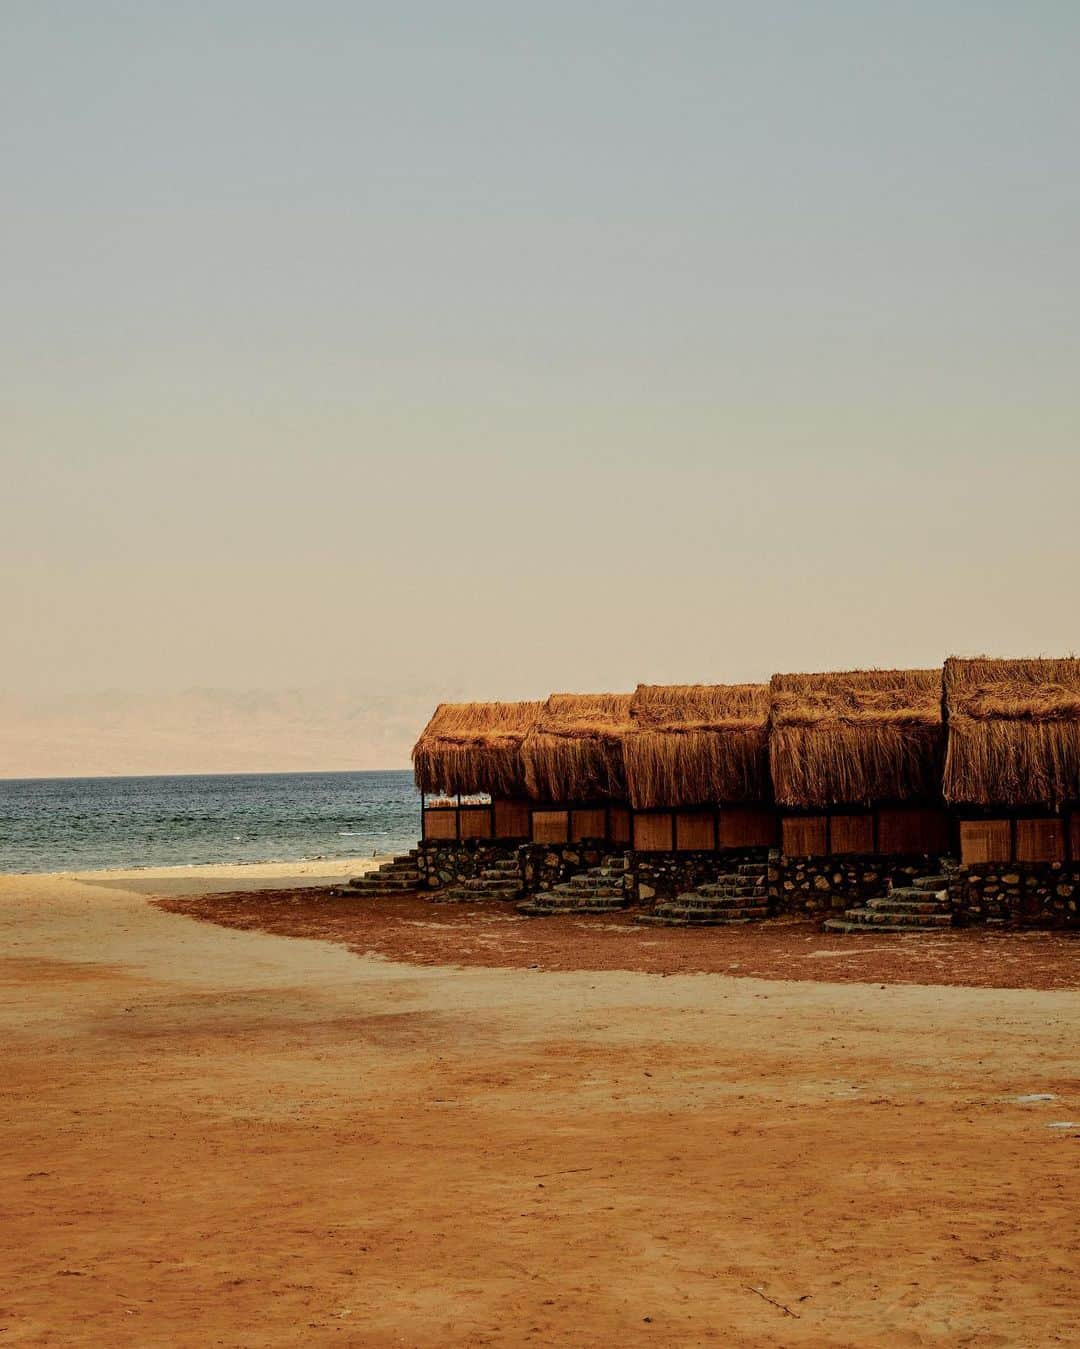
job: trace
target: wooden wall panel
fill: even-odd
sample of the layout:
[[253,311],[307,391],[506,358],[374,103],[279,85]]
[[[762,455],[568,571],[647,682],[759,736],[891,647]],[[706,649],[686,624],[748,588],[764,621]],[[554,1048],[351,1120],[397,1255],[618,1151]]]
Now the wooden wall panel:
[[528,839],[530,835],[530,809],[527,802],[498,799],[494,801],[495,825],[495,837],[499,839]]
[[673,821],[671,812],[662,811],[636,812],[633,818],[633,848],[637,851],[671,851],[673,847]]
[[788,817],[783,819],[782,848],[783,854],[788,857],[811,856],[822,856],[826,855],[827,831],[826,816],[808,816],[806,817]]
[[869,814],[863,815],[834,815],[830,818],[829,829],[830,853],[836,855],[872,854],[874,850],[874,826],[873,817]]
[[487,806],[462,806],[460,810],[460,838],[465,839],[487,839],[492,837],[492,827],[491,808]]
[[572,841],[591,840],[602,840],[606,838],[607,826],[606,811],[602,808],[597,809],[574,809],[571,814],[571,837]]
[[760,846],[769,847],[776,846],[780,841],[780,820],[775,811],[764,808],[750,807],[726,807],[721,807],[718,845],[722,848],[755,847]]
[[1063,861],[1065,857],[1065,842],[1063,822],[1055,818],[1021,819],[1016,822],[1016,844],[1015,861]]
[[532,814],[532,841],[539,843],[564,843],[568,841],[569,821],[567,810],[534,810]]
[[878,809],[878,838],[877,851],[882,854],[907,855],[940,855],[949,852],[949,821],[946,812],[938,809],[897,807]]
[[610,842],[629,847],[632,840],[630,811],[626,807],[612,806],[609,811],[610,833]]
[[457,840],[457,813],[455,808],[426,808],[423,814],[423,831],[425,839],[440,840]]
[[702,850],[713,851],[717,846],[715,825],[716,821],[715,813],[711,811],[697,811],[681,810],[676,813],[675,840],[676,851]]
[[996,820],[960,821],[961,861],[965,863],[1006,862],[1011,861],[1011,831],[1010,820]]
[[1070,817],[1070,856],[1072,861],[1080,861],[1080,810],[1074,810]]

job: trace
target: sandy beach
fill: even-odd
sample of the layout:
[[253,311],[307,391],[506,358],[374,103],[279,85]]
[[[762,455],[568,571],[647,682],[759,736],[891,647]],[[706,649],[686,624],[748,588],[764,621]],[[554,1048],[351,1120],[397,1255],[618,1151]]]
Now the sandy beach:
[[5,1059],[1,1124],[0,1332],[6,1345],[640,1346],[1054,1345],[1080,1339],[1075,1270],[1080,1249],[1075,1177],[1080,1136],[1079,996],[1071,990],[799,981],[718,973],[679,974],[418,964],[358,953],[343,943],[225,927],[161,908],[150,898],[316,886],[357,870],[356,863],[0,877],[0,1023]]

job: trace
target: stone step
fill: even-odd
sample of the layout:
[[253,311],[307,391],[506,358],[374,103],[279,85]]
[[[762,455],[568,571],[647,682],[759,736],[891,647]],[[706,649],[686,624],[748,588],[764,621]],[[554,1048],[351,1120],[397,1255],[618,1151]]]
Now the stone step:
[[510,880],[516,883],[520,881],[520,871],[515,867],[514,869],[498,870],[487,868],[481,871],[479,878],[492,881],[506,881]]
[[946,889],[936,890],[931,890],[927,888],[905,887],[893,887],[888,891],[888,896],[894,899],[916,902],[925,902],[934,901],[944,904],[948,902],[948,893]]
[[522,887],[516,878],[505,878],[490,879],[481,877],[466,880],[460,888],[482,894],[492,894],[517,893]]
[[911,923],[894,922],[871,924],[842,918],[834,918],[825,920],[824,929],[831,932],[842,933],[882,934],[893,933],[927,933],[939,930],[937,926],[915,925]]
[[749,897],[743,896],[705,896],[695,892],[687,892],[676,897],[662,900],[653,906],[657,909],[672,904],[706,910],[722,911],[734,908],[765,906],[768,902],[764,896]]
[[855,908],[845,911],[843,920],[826,920],[852,922],[875,928],[887,925],[893,925],[904,928],[931,928],[950,927],[952,923],[952,913],[909,913],[879,910],[868,908]]
[[767,905],[736,905],[720,908],[709,907],[676,901],[667,901],[655,907],[652,911],[654,915],[667,917],[674,916],[691,919],[738,917],[766,917],[768,910]]
[[943,875],[935,875],[931,876],[924,876],[915,878],[912,882],[912,888],[919,890],[928,890],[937,891],[947,889],[948,881],[947,877]]
[[416,889],[421,882],[418,874],[411,877],[405,876],[381,876],[373,874],[353,878],[348,881],[349,888],[364,893],[381,893],[402,892]]
[[486,890],[467,889],[465,885],[457,885],[430,892],[429,899],[435,903],[463,903],[478,904],[489,900],[496,902],[514,902],[520,894],[520,888],[516,887],[512,890],[493,892]]
[[615,881],[614,877],[607,875],[599,875],[591,873],[579,873],[574,875],[567,881],[559,883],[563,886],[572,885],[582,890],[610,888]]
[[950,912],[936,898],[928,898],[923,900],[902,898],[896,898],[895,894],[867,900],[865,907],[882,912],[934,914]]
[[760,876],[763,880],[767,874],[767,864],[763,863],[743,863],[738,866],[738,874]]
[[434,891],[429,895],[432,903],[480,903],[483,897],[473,891],[469,891],[459,886],[453,886]]
[[593,900],[622,903],[627,902],[627,895],[621,888],[611,887],[603,889],[579,890],[569,886],[556,886],[547,892],[569,902],[586,903]]
[[743,910],[731,911],[719,914],[664,912],[655,911],[650,913],[636,915],[635,922],[645,925],[701,927],[710,926],[727,926],[744,925],[764,919],[767,915],[767,909],[759,908]]
[[561,914],[569,914],[608,913],[621,911],[625,906],[625,902],[621,900],[592,898],[571,902],[567,896],[556,896],[549,892],[543,892],[517,905],[517,911],[530,916],[543,916]]
[[739,885],[724,883],[709,883],[699,886],[696,892],[704,896],[712,896],[723,897],[730,896],[749,897],[764,896],[766,892],[766,886]]

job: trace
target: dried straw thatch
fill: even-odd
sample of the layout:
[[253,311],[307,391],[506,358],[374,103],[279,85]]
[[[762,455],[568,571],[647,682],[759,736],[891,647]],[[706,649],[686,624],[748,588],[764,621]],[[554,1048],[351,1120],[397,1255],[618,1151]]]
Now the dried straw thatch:
[[560,803],[627,799],[622,743],[630,724],[631,694],[553,694],[544,704],[538,719],[522,745],[522,756],[529,795],[540,801]]
[[492,702],[488,703],[440,704],[414,747],[412,756],[417,787],[424,793],[443,792],[453,795],[485,792],[497,797],[522,796],[526,790],[521,753],[522,742],[536,720],[542,705],[538,702]]
[[879,670],[816,674],[774,675],[771,684],[769,755],[776,802],[797,808],[939,799],[944,743],[941,703],[941,670]]
[[630,706],[632,729],[623,743],[630,803],[637,809],[645,809],[721,803],[761,802],[770,798],[767,743],[768,686],[760,684],[739,685],[639,685]]
[[951,803],[983,806],[1060,808],[1063,803],[1080,801],[1080,662],[1077,658],[996,660],[983,657],[972,659],[950,658],[945,665],[945,692],[948,723],[948,748],[945,769],[945,797]]

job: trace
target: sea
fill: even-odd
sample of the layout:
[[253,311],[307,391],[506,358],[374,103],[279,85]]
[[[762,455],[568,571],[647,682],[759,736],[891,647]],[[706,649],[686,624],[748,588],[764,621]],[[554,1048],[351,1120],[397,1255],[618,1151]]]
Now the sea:
[[354,772],[0,780],[0,872],[19,873],[251,862],[365,857],[406,850],[418,841],[421,802],[410,771]]

